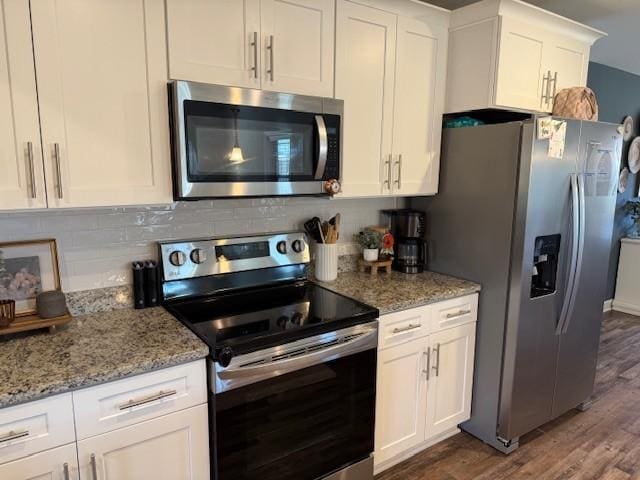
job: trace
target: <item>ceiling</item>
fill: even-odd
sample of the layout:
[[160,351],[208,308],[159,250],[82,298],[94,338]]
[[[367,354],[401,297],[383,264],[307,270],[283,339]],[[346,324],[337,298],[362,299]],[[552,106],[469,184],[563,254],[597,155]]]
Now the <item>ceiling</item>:
[[[640,36],[640,0],[524,0],[533,4],[609,33],[608,37],[598,41],[594,46],[591,53],[591,60],[600,63],[621,69],[635,74],[640,75],[640,54],[639,50]],[[478,0],[422,0],[448,9],[453,9],[473,3]]]

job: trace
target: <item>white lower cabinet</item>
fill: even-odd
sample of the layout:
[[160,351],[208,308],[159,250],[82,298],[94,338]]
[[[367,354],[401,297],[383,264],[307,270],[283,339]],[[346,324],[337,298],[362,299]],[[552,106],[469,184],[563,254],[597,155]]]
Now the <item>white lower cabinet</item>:
[[210,480],[207,391],[205,359],[194,362],[152,372],[16,406],[0,409],[0,480]]
[[475,348],[475,322],[434,333],[430,338],[432,360],[427,400],[427,424],[426,429],[429,437],[434,437],[455,428],[461,423],[470,418],[471,398]]
[[[374,462],[377,473],[396,464],[423,449],[459,431],[457,426],[470,418],[475,346],[478,295],[472,295],[458,299],[387,315],[380,318],[380,330],[384,338],[379,343],[378,362],[375,451]],[[459,304],[466,305],[471,314],[449,316],[454,320],[459,318],[458,322],[441,329],[435,318]],[[392,341],[386,338],[393,333]]]
[[375,459],[377,463],[386,461],[424,441],[425,431],[427,381],[425,372],[427,348],[425,339],[421,338],[380,352],[378,357],[377,376],[376,436],[375,441],[376,446]]
[[49,450],[7,463],[0,465],[0,479],[5,480],[77,480],[78,476],[76,443],[73,443],[68,445]]
[[78,453],[82,480],[209,480],[208,415],[206,405],[200,405],[125,428],[83,440],[78,443]]

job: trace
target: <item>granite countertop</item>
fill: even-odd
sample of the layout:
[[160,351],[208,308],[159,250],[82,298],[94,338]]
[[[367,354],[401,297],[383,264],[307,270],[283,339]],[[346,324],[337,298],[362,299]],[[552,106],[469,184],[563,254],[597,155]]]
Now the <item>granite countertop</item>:
[[79,316],[67,325],[60,327],[54,334],[44,333],[17,334],[0,339],[0,408],[33,400],[44,397],[200,359],[208,356],[208,347],[189,330],[162,308],[136,310],[128,308]]
[[338,293],[352,298],[379,309],[380,315],[438,302],[479,292],[481,287],[476,283],[432,272],[426,272],[419,274],[405,274],[394,271],[390,274],[382,273],[373,276],[369,273],[351,272],[342,272],[334,282],[317,282],[322,286]]

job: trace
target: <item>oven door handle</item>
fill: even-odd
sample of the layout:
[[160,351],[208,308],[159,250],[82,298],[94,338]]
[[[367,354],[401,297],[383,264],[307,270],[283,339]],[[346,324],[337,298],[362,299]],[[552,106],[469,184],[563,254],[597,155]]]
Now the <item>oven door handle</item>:
[[309,347],[306,353],[256,365],[222,369],[218,370],[217,375],[222,380],[245,379],[251,377],[274,376],[289,372],[294,371],[364,351],[377,347],[378,330],[376,326],[352,339],[324,346],[318,346],[316,351]]
[[328,154],[328,134],[323,115],[315,115],[315,122],[318,135],[319,148],[318,149],[317,166],[314,177],[315,180],[322,180],[325,172]]

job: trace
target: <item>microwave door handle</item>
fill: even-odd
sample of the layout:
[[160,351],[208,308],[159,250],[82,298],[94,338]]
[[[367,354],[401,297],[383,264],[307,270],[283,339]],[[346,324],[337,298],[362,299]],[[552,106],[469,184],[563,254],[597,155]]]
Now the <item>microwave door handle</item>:
[[318,154],[318,162],[314,177],[315,180],[322,180],[323,178],[326,167],[328,151],[328,135],[326,125],[322,115],[315,115],[315,121],[318,134],[319,145]]

